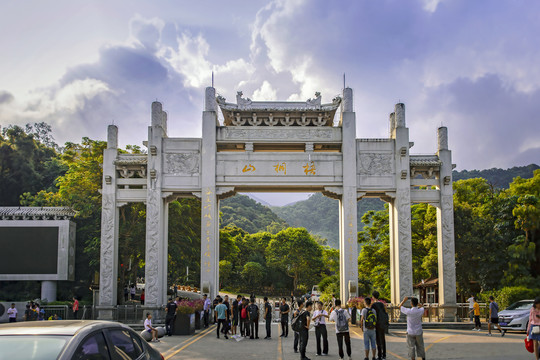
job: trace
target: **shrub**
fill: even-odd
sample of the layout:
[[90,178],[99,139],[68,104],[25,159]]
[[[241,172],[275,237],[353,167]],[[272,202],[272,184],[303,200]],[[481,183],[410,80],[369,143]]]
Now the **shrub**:
[[514,287],[504,287],[499,290],[489,291],[484,292],[479,295],[480,301],[485,302],[489,302],[489,296],[494,296],[495,300],[498,304],[500,309],[504,309],[513,303],[520,300],[533,299],[538,296],[540,296],[540,289],[533,289],[522,286],[516,286]]
[[186,300],[182,300],[178,303],[177,312],[179,314],[193,314],[196,310],[196,306],[194,302],[192,301]]

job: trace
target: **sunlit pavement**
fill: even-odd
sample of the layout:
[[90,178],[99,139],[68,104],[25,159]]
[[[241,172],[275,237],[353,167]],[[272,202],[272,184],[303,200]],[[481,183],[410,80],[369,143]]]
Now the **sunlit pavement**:
[[[265,332],[264,323],[260,323],[259,340],[244,339],[240,341],[233,339],[216,338],[216,331],[215,326],[200,332],[193,336],[180,336],[164,337],[160,343],[151,343],[155,348],[161,352],[166,359],[275,359],[279,360],[300,359],[300,355],[293,352],[293,336],[291,331],[288,338],[279,338],[280,329],[277,323],[272,324],[272,340],[264,340]],[[478,332],[469,330],[424,330],[424,337],[427,359],[510,359],[514,360],[527,359],[534,359],[534,356],[526,351],[524,345],[525,333],[508,333],[502,339],[498,331],[494,332],[492,337],[486,336],[487,331]],[[394,331],[387,338],[387,359],[407,359],[407,351],[405,331]],[[364,359],[362,333],[359,328],[351,328],[352,359]],[[338,359],[334,324],[328,326],[330,353],[325,359]],[[307,355],[311,359],[320,358],[316,355],[316,346],[315,333],[313,328],[310,332]]]

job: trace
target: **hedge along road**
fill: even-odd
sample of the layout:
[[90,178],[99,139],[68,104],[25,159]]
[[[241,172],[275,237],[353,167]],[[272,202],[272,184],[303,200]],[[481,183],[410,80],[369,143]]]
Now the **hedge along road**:
[[[266,334],[264,321],[260,321],[259,326],[259,340],[244,339],[240,341],[233,339],[216,338],[216,327],[212,326],[192,336],[175,336],[162,338],[160,343],[151,343],[157,350],[161,351],[165,359],[169,360],[188,359],[211,359],[230,358],[255,359],[299,360],[300,355],[293,352],[293,334],[290,329],[288,338],[279,337],[281,330],[277,323],[272,323],[272,340],[263,340]],[[515,360],[526,359],[532,359],[533,355],[525,350],[523,340],[526,334],[518,333],[508,333],[503,339],[498,332],[493,332],[493,337],[486,336],[487,331],[478,332],[459,330],[424,330],[424,337],[427,358],[432,359],[511,359]],[[387,336],[387,359],[407,359],[407,348],[405,331],[396,331]],[[364,358],[363,334],[359,328],[351,327],[352,359]],[[338,359],[337,346],[334,324],[328,324],[329,355],[326,359]],[[307,350],[308,358],[314,358],[316,353],[316,342],[314,329],[311,328]]]

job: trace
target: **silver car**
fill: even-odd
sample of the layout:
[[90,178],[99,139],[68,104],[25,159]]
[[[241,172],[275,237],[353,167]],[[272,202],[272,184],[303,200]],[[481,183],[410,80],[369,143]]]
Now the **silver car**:
[[78,360],[103,359],[103,360],[130,359],[163,360],[163,356],[128,326],[119,323],[104,321],[61,320],[55,321],[35,321],[4,324],[0,325],[0,350],[1,358],[10,359],[40,360],[50,359],[65,360],[69,359]]
[[503,330],[507,330],[526,331],[527,329],[530,311],[534,303],[534,300],[522,300],[508,306],[505,310],[499,312],[499,324]]

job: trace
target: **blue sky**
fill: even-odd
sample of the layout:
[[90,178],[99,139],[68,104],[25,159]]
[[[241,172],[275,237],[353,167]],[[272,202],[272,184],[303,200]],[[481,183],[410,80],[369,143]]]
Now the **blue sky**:
[[3,2],[0,6],[0,49],[0,125],[45,121],[52,124],[57,142],[78,141],[84,136],[104,140],[107,125],[113,122],[118,125],[121,144],[141,144],[146,137],[152,100],[161,100],[169,114],[169,136],[199,137],[204,88],[210,84],[213,70],[217,92],[232,100],[237,90],[256,100],[305,100],[320,90],[324,101],[330,101],[342,89],[342,74],[346,73],[347,85],[354,89],[358,137],[387,137],[388,115],[397,101],[406,103],[413,153],[434,153],[436,145],[436,128],[442,124],[449,127],[450,146],[459,169],[503,168],[540,162],[540,39],[540,1],[429,0],[285,1],[89,1],[57,0],[53,2],[33,1]]

